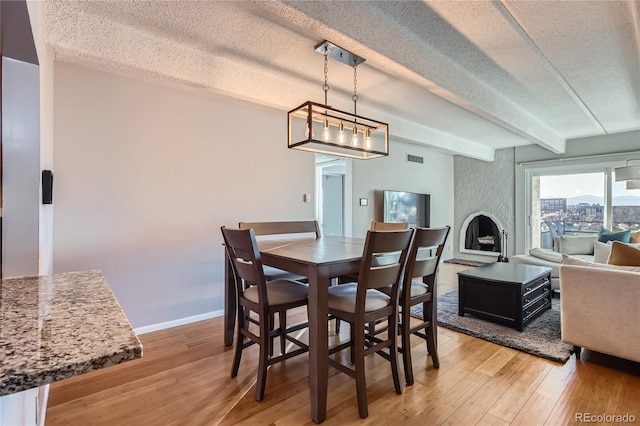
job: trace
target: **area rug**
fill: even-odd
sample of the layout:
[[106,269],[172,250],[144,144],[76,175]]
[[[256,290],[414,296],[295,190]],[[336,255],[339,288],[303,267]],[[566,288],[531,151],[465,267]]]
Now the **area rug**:
[[457,264],[471,266],[480,266],[488,264],[486,262],[482,262],[469,260],[453,258],[454,259],[448,259],[443,261],[446,263]]
[[[526,326],[521,333],[513,328],[478,319],[467,314],[463,317],[458,315],[458,291],[456,290],[438,296],[438,325],[504,346],[519,350],[533,355],[561,363],[565,363],[573,351],[573,346],[562,341],[560,327],[560,303],[558,298],[552,299],[552,309],[546,311]],[[411,311],[411,315],[422,319],[422,305],[415,305]]]

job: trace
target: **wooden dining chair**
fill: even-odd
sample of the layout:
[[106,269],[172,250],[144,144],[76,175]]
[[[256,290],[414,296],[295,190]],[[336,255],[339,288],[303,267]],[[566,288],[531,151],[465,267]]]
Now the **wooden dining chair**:
[[[372,221],[371,223],[370,230],[379,231],[390,231],[403,230],[408,229],[409,225],[407,222],[386,222]],[[349,282],[357,281],[358,277],[355,273],[354,274],[342,276],[337,278],[338,284]],[[341,324],[339,319],[336,319],[335,326],[335,333],[339,335],[341,328]],[[369,325],[370,329],[376,325],[373,324]],[[374,263],[377,261],[374,257]]]
[[[416,228],[411,248],[407,260],[399,301],[401,312],[399,328],[401,336],[401,346],[398,350],[402,353],[406,383],[410,386],[414,383],[411,352],[410,338],[412,334],[423,338],[426,342],[428,352],[431,356],[434,367],[439,369],[439,361],[437,349],[437,311],[436,307],[437,287],[437,272],[441,257],[450,230],[450,226],[438,228]],[[422,304],[423,317],[419,323],[411,320],[411,307],[418,304]],[[393,289],[390,287],[380,289],[387,294],[392,294]],[[416,282],[416,278],[422,279]]]
[[[402,394],[402,385],[399,372],[397,339],[399,306],[398,301],[398,293],[404,267],[414,231],[409,229],[400,231],[368,231],[357,283],[351,283],[330,287],[328,291],[328,310],[331,315],[350,324],[351,340],[330,349],[330,355],[350,347],[354,368],[344,365],[336,359],[329,357],[329,365],[355,378],[359,413],[361,418],[366,418],[368,414],[367,393],[365,373],[365,356],[378,353],[390,362],[395,389],[397,394]],[[365,332],[365,324],[384,318],[388,323],[388,334],[386,339],[380,339]],[[389,256],[391,260],[380,267],[374,264],[374,256]],[[390,287],[390,296],[377,289]]]
[[[289,309],[307,305],[308,286],[302,283],[285,279],[266,281],[253,229],[238,230],[221,227],[226,250],[235,276],[237,296],[237,326],[234,356],[231,374],[232,378],[237,377],[243,349],[257,343],[259,347],[258,379],[256,385],[255,400],[262,401],[265,391],[268,366],[308,351],[308,346],[288,334],[306,327],[308,323],[302,323],[287,327],[286,314]],[[279,337],[281,344],[281,355],[273,356],[272,346],[274,337]],[[286,353],[285,341],[290,341],[299,348]],[[273,317],[278,313],[279,327],[274,330]],[[257,335],[250,330],[251,323],[258,327]],[[249,310],[257,314],[257,320],[249,316]]]

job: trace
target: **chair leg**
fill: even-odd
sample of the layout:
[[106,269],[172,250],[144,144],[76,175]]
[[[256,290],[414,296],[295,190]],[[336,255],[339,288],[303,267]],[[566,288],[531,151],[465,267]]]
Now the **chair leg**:
[[237,376],[241,359],[244,341],[244,336],[241,332],[242,328],[246,328],[247,323],[246,319],[245,310],[242,306],[238,306],[237,311],[237,325],[235,341],[234,356],[231,373],[231,378],[235,378]]
[[[335,334],[338,335],[340,334],[341,324],[341,320],[338,318],[336,318],[335,321]],[[334,286],[339,285],[339,279],[337,278],[332,278],[331,277],[329,286]]]
[[[352,331],[352,335],[355,334],[355,340],[352,340],[352,353],[355,352],[355,367],[354,365],[355,373],[356,387],[359,415],[363,419],[368,417],[368,410],[367,393],[365,372],[364,351],[364,335],[363,330],[358,330],[357,334]],[[358,328],[352,324],[351,325],[352,330]]]
[[[271,334],[271,332],[274,328],[275,322],[275,314],[271,314],[270,316],[269,314],[269,323],[270,325],[269,330],[269,334]],[[275,336],[270,338],[269,355],[271,357],[273,356],[274,346],[273,341],[275,338]]]
[[375,321],[367,324],[367,331],[370,336],[374,336],[375,334],[375,325],[376,325]]
[[388,331],[388,338],[392,343],[389,348],[390,354],[390,360],[395,390],[397,394],[402,394],[402,384],[400,380],[399,366],[398,361],[398,346],[397,342],[398,328],[398,322],[397,315],[394,314],[388,317],[389,328]]
[[405,317],[409,315],[403,312],[403,320],[402,325],[400,329],[402,345],[402,351],[404,371],[405,375],[405,379],[407,386],[412,386],[414,383],[413,371],[412,366],[412,359],[410,339],[411,335],[410,331],[409,322]]
[[[436,369],[439,369],[439,358],[437,350],[437,327],[433,313],[429,311],[429,316],[425,313],[425,318],[430,318],[431,323],[430,323],[429,327],[425,330],[427,338],[426,340],[427,348],[428,352],[431,356],[433,364]],[[423,312],[426,312],[427,310],[431,310],[431,308],[427,308],[428,302],[423,304]]]
[[272,328],[270,324],[271,315],[265,315],[266,318],[260,318],[259,355],[258,375],[256,384],[255,401],[262,401],[265,392],[267,375],[267,362],[269,354],[272,349],[270,331]]
[[353,324],[349,324],[350,328],[350,340],[351,344],[350,351],[350,358],[351,364],[355,364],[355,328]]
[[286,346],[286,338],[285,340],[287,326],[286,325],[286,311],[282,311],[278,313],[279,318],[280,332],[280,336],[281,354],[285,354]]

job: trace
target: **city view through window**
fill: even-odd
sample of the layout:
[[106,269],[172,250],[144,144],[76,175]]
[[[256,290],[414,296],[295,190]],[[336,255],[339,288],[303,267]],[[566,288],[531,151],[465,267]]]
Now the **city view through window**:
[[[563,232],[598,232],[602,226],[606,227],[605,218],[606,213],[605,184],[605,172],[551,176],[539,176],[541,232],[549,231],[548,224],[555,223]],[[636,230],[640,229],[640,190],[627,190],[625,182],[616,182],[613,176],[612,187],[611,212],[610,225],[619,228]]]

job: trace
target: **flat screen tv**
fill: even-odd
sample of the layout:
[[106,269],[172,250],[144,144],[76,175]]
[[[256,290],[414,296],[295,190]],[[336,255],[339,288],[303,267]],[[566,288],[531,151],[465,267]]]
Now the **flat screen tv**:
[[383,218],[384,222],[408,222],[410,227],[430,227],[430,195],[400,191],[383,190]]

